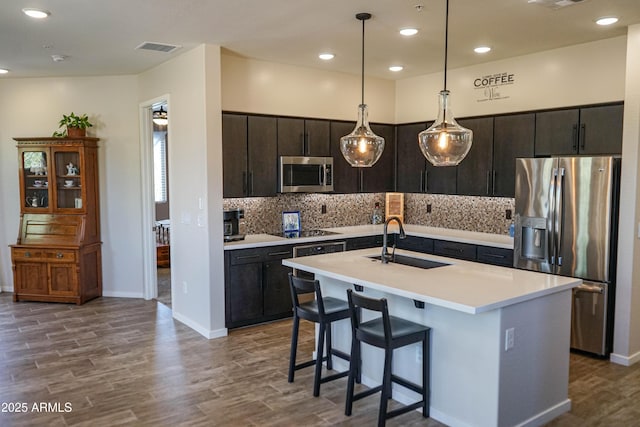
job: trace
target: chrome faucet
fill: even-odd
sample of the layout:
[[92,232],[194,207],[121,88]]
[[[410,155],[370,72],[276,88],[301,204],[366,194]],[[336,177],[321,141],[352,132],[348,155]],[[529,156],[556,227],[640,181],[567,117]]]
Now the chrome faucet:
[[401,221],[399,217],[395,216],[390,216],[392,217],[387,218],[384,224],[383,239],[383,244],[381,258],[381,262],[385,264],[394,259],[396,245],[394,242],[393,249],[393,254],[388,253],[387,247],[388,229],[388,224],[393,221],[397,222],[399,226],[399,238],[402,239],[407,238]]

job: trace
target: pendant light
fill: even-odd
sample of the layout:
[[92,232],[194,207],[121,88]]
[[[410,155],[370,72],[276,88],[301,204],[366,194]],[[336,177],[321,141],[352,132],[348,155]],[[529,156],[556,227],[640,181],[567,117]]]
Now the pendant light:
[[353,167],[371,167],[378,161],[381,156],[385,146],[385,142],[383,138],[375,134],[371,129],[368,122],[368,111],[367,106],[364,102],[364,45],[365,21],[371,18],[371,14],[367,13],[358,13],[355,17],[362,22],[362,37],[361,98],[361,103],[358,107],[358,119],[354,130],[349,134],[340,138],[340,147],[342,154],[348,163]]
[[465,157],[468,153],[472,145],[473,133],[472,131],[461,126],[455,121],[450,106],[450,93],[447,89],[447,67],[448,43],[449,0],[446,0],[445,50],[444,73],[444,88],[439,94],[439,104],[438,117],[434,124],[427,129],[421,132],[418,136],[418,140],[420,148],[424,156],[435,166],[454,166],[459,164]]
[[168,119],[167,112],[163,110],[163,108],[161,105],[160,110],[156,111],[153,111],[152,118],[153,122],[158,125],[161,126],[166,126],[168,123]]

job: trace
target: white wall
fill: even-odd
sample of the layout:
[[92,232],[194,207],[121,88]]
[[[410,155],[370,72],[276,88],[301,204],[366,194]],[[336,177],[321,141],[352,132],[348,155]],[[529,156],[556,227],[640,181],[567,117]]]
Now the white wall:
[[628,31],[626,77],[621,190],[619,245],[618,254],[618,271],[616,301],[616,310],[613,360],[619,363],[628,364],[640,361],[640,244],[637,233],[640,233],[640,152],[639,148],[640,138],[640,70],[640,25],[634,25]]
[[[237,57],[226,54],[222,56],[222,110],[281,115],[326,118],[341,120],[357,120],[357,108],[361,101],[361,75],[355,75],[318,70]],[[395,85],[393,81],[375,78],[365,78],[365,102],[369,107],[369,122],[394,123],[394,101]]]
[[[625,95],[625,85],[626,37],[617,37],[596,42],[568,47],[464,68],[447,70],[447,86],[451,92],[452,108],[456,117],[484,115],[615,101],[621,101]],[[405,123],[436,119],[439,92],[443,87],[443,72],[398,81],[396,87],[396,123]],[[501,86],[498,91],[505,98],[486,101],[484,89],[475,89],[474,84],[475,79],[501,73],[514,74],[514,84]]]
[[[140,75],[138,99],[141,103],[168,94],[170,98],[169,109],[169,189],[171,196],[170,215],[172,224],[171,253],[173,293],[173,316],[208,337],[225,335],[224,320],[224,281],[223,258],[221,143],[220,88],[220,59],[219,47],[202,45]],[[200,209],[200,198],[204,204]],[[184,293],[184,283],[188,289]]]
[[11,137],[50,136],[64,112],[87,113],[95,126],[89,129],[89,134],[100,138],[98,156],[99,161],[103,276],[104,295],[142,297],[140,230],[138,120],[136,91],[137,87],[136,78],[132,76],[113,77],[6,79],[0,79],[0,192],[0,286],[7,290],[13,290],[10,254],[7,244],[15,244],[18,232],[20,202],[19,200],[17,150]]

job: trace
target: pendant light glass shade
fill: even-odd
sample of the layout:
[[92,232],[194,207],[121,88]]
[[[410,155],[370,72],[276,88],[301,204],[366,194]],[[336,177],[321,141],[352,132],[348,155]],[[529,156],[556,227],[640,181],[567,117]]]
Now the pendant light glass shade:
[[368,120],[368,111],[367,106],[364,102],[364,39],[365,21],[371,18],[370,13],[359,13],[355,17],[362,22],[362,51],[361,74],[361,102],[358,108],[358,118],[354,130],[349,134],[340,138],[340,146],[341,152],[346,161],[353,167],[371,167],[379,160],[384,150],[385,144],[384,138],[377,135],[371,130]]
[[385,143],[385,139],[375,134],[371,129],[368,122],[368,110],[366,104],[360,104],[358,108],[358,120],[353,131],[340,139],[340,147],[342,154],[349,164],[354,167],[372,167],[379,159],[384,151]]
[[168,118],[167,113],[162,107],[157,111],[153,111],[152,118],[153,122],[158,125],[163,126],[167,125],[168,123]]
[[449,14],[449,0],[446,0],[445,41],[444,70],[444,87],[439,96],[439,104],[438,117],[434,124],[418,135],[418,142],[423,155],[435,166],[454,166],[459,164],[467,155],[472,145],[473,135],[472,131],[461,126],[455,121],[451,110],[449,97],[450,93],[447,89],[448,30]]
[[424,156],[435,166],[454,166],[459,164],[466,156],[471,148],[473,135],[472,131],[459,125],[454,118],[450,106],[449,91],[444,90],[439,93],[439,110],[438,117],[434,124],[427,129],[423,131],[418,135],[419,145]]

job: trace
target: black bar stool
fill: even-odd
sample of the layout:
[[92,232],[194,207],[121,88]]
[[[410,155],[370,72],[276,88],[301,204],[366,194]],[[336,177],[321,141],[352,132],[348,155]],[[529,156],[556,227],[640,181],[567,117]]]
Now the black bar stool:
[[[290,272],[289,280],[293,304],[293,323],[288,381],[293,383],[295,371],[315,364],[314,388],[313,395],[317,397],[320,391],[320,384],[347,376],[349,372],[348,370],[343,372],[321,377],[322,367],[322,362],[326,361],[327,370],[332,370],[332,354],[349,362],[350,358],[348,354],[332,348],[331,337],[331,323],[338,320],[349,318],[350,312],[347,302],[334,298],[322,296],[319,282],[294,276]],[[296,364],[297,344],[300,318],[319,324],[319,332],[316,355],[316,359]],[[300,303],[298,295],[315,293],[315,299],[307,302]],[[326,338],[326,357],[323,356],[325,340]]]
[[[389,315],[387,302],[386,298],[374,299],[359,295],[348,289],[347,293],[353,333],[350,366],[348,382],[345,415],[351,415],[353,402],[360,399],[381,391],[378,421],[378,426],[384,426],[387,419],[391,418],[415,409],[422,407],[422,413],[425,418],[429,416],[430,397],[429,376],[429,344],[430,328],[426,326],[395,317]],[[354,381],[359,374],[360,348],[361,342],[384,349],[385,353],[383,377],[382,385],[354,394]],[[392,373],[392,362],[393,350],[416,342],[422,342],[422,387]],[[391,411],[387,412],[387,404],[392,395],[392,382],[399,384],[422,395],[422,400]],[[382,316],[365,322],[361,322],[360,315],[362,309],[381,312]]]

